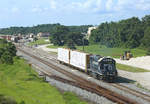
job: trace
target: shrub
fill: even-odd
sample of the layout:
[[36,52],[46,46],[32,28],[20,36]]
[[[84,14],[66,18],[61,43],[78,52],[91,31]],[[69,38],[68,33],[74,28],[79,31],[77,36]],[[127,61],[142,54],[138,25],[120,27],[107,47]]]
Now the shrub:
[[17,102],[11,98],[10,97],[6,97],[2,95],[0,95],[0,104],[17,104]]
[[5,50],[2,48],[0,48],[0,59]]
[[13,64],[13,57],[12,57],[10,52],[9,51],[5,51],[2,55],[1,58],[1,62],[7,64]]
[[150,49],[149,47],[146,54],[149,55],[150,55]]

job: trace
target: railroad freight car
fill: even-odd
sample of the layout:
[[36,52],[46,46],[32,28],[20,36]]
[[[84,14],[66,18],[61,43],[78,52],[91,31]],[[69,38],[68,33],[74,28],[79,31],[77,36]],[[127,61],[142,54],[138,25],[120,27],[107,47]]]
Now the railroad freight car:
[[64,63],[75,67],[98,79],[107,80],[112,82],[113,81],[117,78],[117,76],[116,63],[114,59],[109,57],[103,57],[99,55],[94,55],[87,53],[82,52],[74,50],[67,49],[63,48],[58,48],[58,60],[60,63]]

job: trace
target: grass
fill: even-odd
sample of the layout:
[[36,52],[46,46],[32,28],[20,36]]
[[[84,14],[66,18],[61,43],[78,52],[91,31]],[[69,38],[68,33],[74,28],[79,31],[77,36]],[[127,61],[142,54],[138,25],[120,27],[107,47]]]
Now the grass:
[[60,48],[66,48],[66,46],[58,46],[50,45],[48,46],[47,47],[47,48],[51,48],[55,49]]
[[66,103],[67,104],[86,104],[86,102],[80,102],[80,98],[79,100],[78,97],[74,94],[70,92],[66,92],[62,95],[64,95],[63,98],[65,99]]
[[[146,55],[146,51],[141,49],[135,48],[137,49],[132,49],[118,48],[106,48],[105,46],[93,45],[88,45],[90,46],[85,46],[84,49],[84,51],[89,53],[102,55],[103,56],[110,56],[116,58],[120,58],[120,57],[124,52],[125,51],[130,50],[134,57],[146,56],[144,55]],[[48,48],[58,48],[61,46],[55,46],[52,45],[48,46]],[[76,46],[77,49],[82,51],[83,50],[83,46]],[[62,46],[65,47],[67,46]]]
[[[54,87],[43,81],[43,79],[39,78],[36,72],[34,72],[30,66],[22,59],[16,59],[15,57],[15,60],[14,65],[12,65],[0,64],[0,94],[13,97],[18,103],[25,101],[26,104],[73,104],[75,103],[65,103],[70,101],[67,100],[75,97],[76,99],[76,96],[68,94],[62,94]],[[81,102],[83,101],[77,100],[79,101],[75,104],[86,104],[85,102],[83,103]]]
[[150,92],[150,90],[144,87],[139,83],[135,83],[137,87],[145,90]]
[[[125,51],[130,50],[134,57],[145,56],[146,55],[146,51],[145,50],[137,49],[132,49],[118,48],[107,48],[103,46],[100,47],[99,45],[92,45],[88,46],[85,46],[84,48],[85,52],[91,53],[94,54],[98,54],[104,56],[110,56],[115,58],[119,58],[121,54],[122,55],[124,52]],[[77,48],[78,50],[82,50],[83,47],[82,46],[78,46]]]
[[49,44],[50,42],[49,41],[45,41],[45,39],[43,38],[40,39],[34,42],[30,42],[29,45],[32,45],[30,46],[35,45],[37,45],[35,44],[40,45]]
[[137,72],[135,73],[140,72],[150,72],[149,70],[147,70],[140,68],[130,66],[126,65],[120,64],[117,63],[116,65],[117,69],[118,69],[130,72],[135,72],[133,73]]

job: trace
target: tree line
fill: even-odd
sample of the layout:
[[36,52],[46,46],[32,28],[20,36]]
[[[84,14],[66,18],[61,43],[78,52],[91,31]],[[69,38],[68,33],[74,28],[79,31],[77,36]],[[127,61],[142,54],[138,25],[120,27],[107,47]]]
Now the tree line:
[[16,55],[16,51],[17,53],[15,45],[10,42],[5,41],[7,40],[1,39],[0,40],[0,63],[5,64],[3,63],[8,64],[13,64],[13,57],[17,56]]
[[106,22],[99,25],[98,28],[92,31],[91,36],[89,40],[91,44],[97,44],[104,45],[108,47],[117,47],[130,48],[134,48],[141,47],[150,50],[150,15],[146,15],[146,16],[141,19],[141,21],[138,17],[134,17],[124,20],[122,20],[118,22],[109,22],[111,23]]
[[88,45],[89,44],[87,39],[84,38],[85,35],[84,34],[80,32],[76,32],[70,31],[70,29],[66,26],[57,26],[56,30],[52,33],[54,34],[51,34],[50,38],[50,42],[54,44],[55,45],[59,46],[63,46],[65,45],[69,48],[73,49],[77,49],[75,47],[76,45],[79,46],[83,45],[84,42],[84,45]]
[[[0,29],[0,34],[4,34],[8,35],[19,34],[19,33],[25,35],[31,33],[37,34],[37,33],[41,32],[46,33],[44,32],[49,33],[50,33],[50,34],[56,31],[56,29],[59,25],[60,26],[62,25],[58,23],[56,24],[43,24],[31,27],[13,27]],[[82,25],[80,26],[65,26],[68,27],[69,30],[73,32],[87,32],[88,28],[89,27],[93,25]]]

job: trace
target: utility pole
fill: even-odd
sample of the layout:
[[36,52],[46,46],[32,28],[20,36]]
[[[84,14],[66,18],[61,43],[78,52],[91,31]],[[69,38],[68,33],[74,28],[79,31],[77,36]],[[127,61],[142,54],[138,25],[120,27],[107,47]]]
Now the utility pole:
[[83,46],[83,52],[84,50],[84,37],[82,38]]
[[84,41],[86,33],[80,33],[83,34],[82,42],[83,50],[84,52]]

